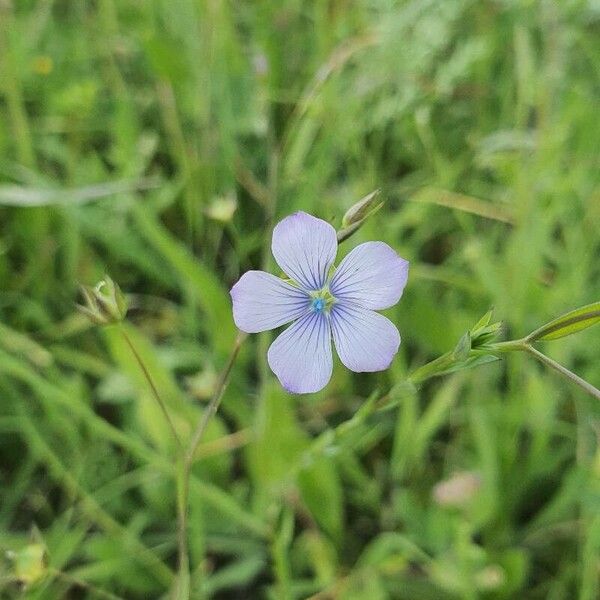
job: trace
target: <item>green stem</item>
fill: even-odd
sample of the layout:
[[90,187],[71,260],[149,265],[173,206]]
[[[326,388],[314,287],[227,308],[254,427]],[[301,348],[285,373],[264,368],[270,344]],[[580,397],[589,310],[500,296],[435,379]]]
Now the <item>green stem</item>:
[[417,385],[445,370],[452,365],[455,359],[454,358],[453,352],[448,352],[418,368],[409,375],[407,379],[412,384]]
[[493,351],[497,352],[524,351],[536,358],[540,362],[559,373],[559,374],[577,385],[593,397],[600,400],[600,390],[577,375],[559,363],[555,361],[538,350],[528,342],[534,336],[536,331],[526,338],[493,344]]
[[336,233],[338,244],[340,244],[346,240],[359,229],[363,225],[363,221],[358,222],[360,223],[355,223],[339,230]]
[[498,352],[505,353],[503,352],[522,351],[526,351],[528,346],[526,339],[522,339],[512,340],[508,341],[495,343],[491,345],[491,349],[490,350],[492,354]]
[[[560,374],[564,377],[577,385],[593,397],[600,400],[600,390],[563,366],[539,351],[527,342],[528,337],[523,339],[513,340],[497,343],[490,346],[490,353],[501,353],[519,351],[527,352],[536,358],[536,359]],[[414,385],[420,384],[444,371],[453,364],[455,359],[452,351],[445,354],[415,370],[408,376],[407,380]]]
[[154,397],[158,404],[170,428],[171,432],[180,452],[183,452],[183,446],[179,437],[177,431],[168,411],[149,372],[131,339],[124,328],[121,325],[120,330],[139,367],[142,371],[150,387]]
[[179,600],[189,598],[189,560],[187,538],[189,503],[190,475],[197,449],[211,419],[217,411],[228,384],[231,372],[240,350],[241,346],[248,335],[240,332],[227,362],[217,382],[214,394],[204,412],[193,434],[189,445],[178,466],[178,542],[179,568],[177,588],[175,597]]
[[120,596],[118,596],[95,586],[66,572],[63,572],[57,569],[50,568],[49,572],[55,577],[62,580],[72,586],[76,586],[86,591],[93,596],[107,600],[125,600]]
[[565,367],[539,351],[531,345],[526,344],[524,350],[533,356],[538,360],[544,364],[557,372],[565,378],[573,382],[593,397],[600,400],[600,390],[595,387]]

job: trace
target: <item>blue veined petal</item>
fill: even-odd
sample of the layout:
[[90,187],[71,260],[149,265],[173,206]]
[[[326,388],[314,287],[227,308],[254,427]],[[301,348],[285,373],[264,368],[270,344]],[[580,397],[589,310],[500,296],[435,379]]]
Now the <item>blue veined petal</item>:
[[311,311],[294,323],[277,337],[270,347],[268,353],[268,360],[270,367],[286,390],[293,393],[310,393],[319,391],[329,382],[332,372],[331,330],[327,316],[320,312]]
[[306,290],[315,291],[321,289],[326,283],[329,270],[335,259],[337,248],[337,239],[335,229],[327,222],[303,212],[297,212],[279,222],[274,228],[272,242],[272,252],[279,266],[288,276],[296,281]]
[[391,247],[383,242],[366,242],[356,247],[342,260],[330,282],[330,291],[336,298],[355,303],[369,309],[378,310],[388,308],[397,303],[401,296],[407,281],[409,263],[398,255]]
[[356,372],[373,372],[388,369],[400,345],[400,335],[394,324],[387,318],[369,309],[342,301],[335,304],[332,308],[330,318],[333,337],[338,354],[343,364],[349,369]]
[[245,273],[233,287],[230,292],[233,304],[233,316],[236,326],[241,330],[247,333],[256,333],[272,329],[296,319],[308,312],[311,298],[305,292],[273,275],[262,271],[250,271]]

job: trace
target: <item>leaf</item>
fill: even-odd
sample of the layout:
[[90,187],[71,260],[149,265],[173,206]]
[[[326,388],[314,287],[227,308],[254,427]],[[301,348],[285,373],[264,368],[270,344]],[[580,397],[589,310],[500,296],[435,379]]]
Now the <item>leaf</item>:
[[16,185],[0,185],[0,205],[8,206],[31,207],[54,205],[81,204],[120,194],[155,188],[159,186],[158,181],[149,179],[141,179],[137,181],[124,180],[100,183],[76,188],[64,188],[50,189],[20,186]]
[[526,338],[528,342],[555,340],[583,330],[595,324],[600,323],[600,302],[595,302],[567,313],[547,323],[530,334]]
[[394,557],[399,560],[403,559],[405,563],[412,562],[422,565],[428,565],[431,561],[430,556],[413,541],[409,536],[396,532],[382,532],[372,541],[366,546],[357,562],[358,566],[365,567],[371,566],[377,567],[388,561],[390,557]]
[[282,498],[293,486],[297,486],[300,496],[306,507],[320,527],[338,544],[341,538],[343,519],[343,497],[341,483],[333,461],[330,457],[320,456],[308,464],[303,464],[310,441],[300,426],[294,413],[293,397],[286,393],[278,386],[274,384],[266,388],[258,410],[254,442],[248,449],[249,464],[253,480],[257,490],[256,503],[259,510],[267,511],[274,498]]
[[490,323],[491,319],[493,315],[493,309],[491,309],[482,317],[472,329],[472,331],[477,331],[480,329],[487,327]]
[[257,410],[253,444],[248,447],[247,451],[251,476],[257,491],[255,504],[261,509],[267,509],[273,495],[280,495],[289,484],[290,470],[298,459],[306,444],[305,434],[299,427],[294,414],[291,397],[274,384],[266,387]]
[[453,352],[454,359],[461,362],[467,360],[472,347],[471,338],[470,332],[466,332],[461,338],[458,343]]
[[502,205],[463,194],[458,193],[447,190],[430,187],[425,187],[416,192],[409,200],[415,202],[433,204],[462,211],[482,217],[510,224],[513,222],[513,216],[509,208]]
[[230,589],[237,590],[249,586],[252,582],[265,568],[266,559],[263,555],[243,557],[230,563],[216,571],[207,577],[203,583],[204,592],[209,596],[215,595],[217,592]]
[[459,363],[453,365],[447,369],[437,374],[438,375],[444,375],[475,367],[500,360],[500,358],[496,356],[488,354],[484,354],[482,355],[474,355]]
[[323,457],[301,471],[299,475],[299,486],[302,498],[310,512],[321,527],[331,538],[335,542],[339,544],[342,538],[343,512],[343,497],[340,479],[334,461],[328,457]]

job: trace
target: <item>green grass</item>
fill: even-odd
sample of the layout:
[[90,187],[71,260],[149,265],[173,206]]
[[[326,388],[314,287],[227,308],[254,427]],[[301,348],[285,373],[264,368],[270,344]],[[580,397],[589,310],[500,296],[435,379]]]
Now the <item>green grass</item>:
[[[192,598],[455,599],[593,600],[600,597],[600,406],[524,354],[426,383],[416,394],[398,385],[409,371],[445,352],[492,306],[510,338],[520,337],[561,313],[600,299],[600,10],[594,1],[481,0],[221,2],[206,0],[0,0],[0,552],[0,585],[0,598],[167,598],[177,569],[175,450],[168,427],[135,360],[116,329],[92,327],[74,308],[80,282],[93,285],[108,272],[132,298],[127,327],[184,440],[197,423],[236,337],[227,289],[249,268],[275,268],[270,252],[270,226],[298,208],[340,225],[343,213],[363,195],[379,187],[386,206],[341,248],[344,253],[366,239],[383,239],[412,262],[409,284],[401,302],[386,314],[399,326],[404,344],[388,372],[355,376],[336,363],[330,386],[316,395],[293,397],[281,390],[265,363],[270,334],[250,337],[243,348],[221,408],[203,441],[192,475],[189,543]],[[599,387],[600,330],[594,328],[544,346],[547,353]],[[464,470],[476,475],[472,498],[453,508],[436,500],[436,484]],[[392,390],[393,409],[361,416],[360,407]],[[238,206],[232,218],[214,219],[233,199]],[[48,564],[40,564],[38,543],[46,548]]]

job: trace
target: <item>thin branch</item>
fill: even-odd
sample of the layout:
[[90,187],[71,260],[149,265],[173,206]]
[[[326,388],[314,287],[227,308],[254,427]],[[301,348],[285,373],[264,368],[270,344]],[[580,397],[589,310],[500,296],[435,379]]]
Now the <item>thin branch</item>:
[[192,436],[189,446],[182,459],[181,470],[179,482],[180,489],[178,501],[178,542],[179,564],[178,586],[182,585],[184,578],[189,576],[189,560],[187,542],[187,537],[189,502],[190,476],[197,449],[211,419],[218,409],[224,393],[227,388],[231,371],[239,353],[242,344],[248,335],[240,332],[227,362],[217,381],[214,394],[204,412]]
[[125,600],[120,596],[118,596],[110,592],[93,585],[68,573],[55,569],[49,569],[49,572],[55,577],[73,586],[76,586],[88,592],[94,596],[108,600]]
[[135,346],[124,328],[121,327],[120,330],[128,346],[136,360],[138,365],[142,371],[163,414],[171,430],[173,436],[180,451],[183,452],[183,446],[176,430],[175,426],[152,378],[149,371],[145,365]]
[[594,398],[600,400],[600,390],[595,387],[562,365],[542,353],[532,346],[526,345],[524,349],[542,363],[554,370],[577,385]]
[[230,373],[239,353],[241,346],[248,334],[239,333],[227,363],[220,375],[216,387],[215,392],[200,421],[194,433],[186,455],[185,462],[189,469],[193,463],[196,451],[208,424],[213,415],[216,413],[228,384]]

